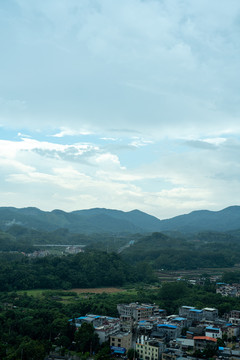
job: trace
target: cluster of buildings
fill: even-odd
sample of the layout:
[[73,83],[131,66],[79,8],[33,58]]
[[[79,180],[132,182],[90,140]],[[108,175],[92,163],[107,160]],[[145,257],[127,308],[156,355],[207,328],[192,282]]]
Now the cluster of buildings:
[[239,297],[240,295],[240,284],[233,284],[231,285],[223,283],[217,283],[217,286],[216,293],[222,295],[222,296]]
[[117,307],[119,314],[118,318],[90,314],[74,319],[75,324],[78,329],[84,322],[91,323],[99,337],[101,343],[109,340],[111,349],[113,354],[124,357],[129,349],[133,348],[135,352],[135,359],[144,360],[166,360],[197,359],[192,355],[198,352],[204,352],[206,348],[211,349],[216,353],[219,359],[240,359],[240,351],[236,349],[231,351],[229,348],[219,347],[219,339],[226,340],[234,339],[236,341],[239,335],[240,323],[240,311],[234,310],[224,319],[219,317],[217,308],[208,308],[198,309],[192,306],[180,306],[178,314],[168,315],[165,310],[161,309],[155,304],[146,304],[133,303],[129,304],[119,304]]
[[83,246],[71,245],[73,246],[67,246],[65,250],[66,253],[71,254],[77,254],[81,252],[84,252]]
[[22,252],[22,254],[30,258],[42,258],[50,255],[49,251],[45,250],[38,250],[31,253],[29,253],[27,254]]

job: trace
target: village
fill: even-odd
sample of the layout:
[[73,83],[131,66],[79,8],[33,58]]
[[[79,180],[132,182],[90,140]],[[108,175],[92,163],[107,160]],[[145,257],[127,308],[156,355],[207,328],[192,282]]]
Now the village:
[[141,304],[137,303],[121,304],[117,306],[119,318],[90,314],[69,320],[78,329],[85,323],[92,324],[101,344],[109,340],[112,356],[127,359],[127,354],[130,349],[135,352],[132,358],[142,360],[167,360],[196,359],[198,354],[200,358],[210,359],[213,355],[215,359],[240,359],[239,339],[238,339],[240,327],[240,311],[234,310],[220,318],[218,314],[218,309],[208,307],[200,309],[190,306],[180,306],[178,314],[167,315],[167,312],[154,304]]

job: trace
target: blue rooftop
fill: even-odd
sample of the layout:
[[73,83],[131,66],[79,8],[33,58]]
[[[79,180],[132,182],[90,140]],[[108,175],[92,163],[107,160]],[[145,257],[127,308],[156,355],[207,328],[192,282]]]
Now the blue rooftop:
[[192,312],[201,313],[202,313],[202,310],[194,309],[189,310]]
[[207,329],[205,330],[214,330],[219,331],[219,329],[218,328],[214,328],[214,327],[209,326],[205,328]]
[[177,317],[173,319],[175,320],[173,321],[182,321],[187,319],[182,317]]
[[177,326],[166,324],[159,324],[156,326],[160,327],[164,327],[176,329],[177,327]]
[[79,320],[82,320],[88,318],[86,316],[82,316],[75,319]]

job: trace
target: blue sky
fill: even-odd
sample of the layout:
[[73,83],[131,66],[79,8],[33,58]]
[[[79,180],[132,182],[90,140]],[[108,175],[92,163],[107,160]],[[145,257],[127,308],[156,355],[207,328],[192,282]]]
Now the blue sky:
[[18,207],[35,206],[44,210],[61,209],[67,211],[96,207],[105,207],[128,211],[136,208],[163,219],[199,209],[219,210],[228,206],[240,203],[240,93],[239,89],[240,37],[240,4],[238,0],[220,1],[192,0],[44,0],[40,1],[22,0],[0,0],[0,9],[0,206],[14,206]]

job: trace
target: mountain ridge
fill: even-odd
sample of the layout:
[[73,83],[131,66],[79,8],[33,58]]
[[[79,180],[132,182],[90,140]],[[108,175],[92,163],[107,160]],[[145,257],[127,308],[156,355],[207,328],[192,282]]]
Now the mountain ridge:
[[136,209],[126,212],[121,210],[102,208],[97,208],[78,210],[67,212],[59,209],[55,209],[51,211],[43,211],[35,207],[16,208],[14,207],[0,207],[0,228],[4,229],[13,224],[17,224],[34,229],[52,231],[61,228],[65,228],[72,232],[79,233],[145,233],[171,231],[176,231],[188,233],[202,231],[231,231],[240,229],[240,206],[234,205],[218,211],[202,210],[197,210],[193,211],[188,214],[179,215],[168,219],[161,220],[156,217]]

